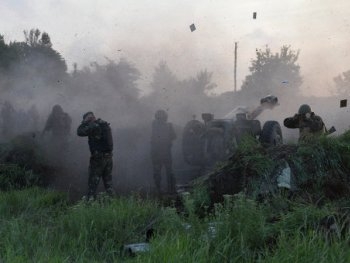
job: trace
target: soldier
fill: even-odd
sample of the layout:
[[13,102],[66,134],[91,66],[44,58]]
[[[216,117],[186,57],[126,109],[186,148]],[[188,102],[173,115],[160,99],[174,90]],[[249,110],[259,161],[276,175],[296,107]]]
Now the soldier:
[[161,174],[163,165],[166,171],[168,188],[168,192],[172,193],[175,192],[175,179],[172,170],[172,156],[171,152],[172,142],[176,139],[176,135],[174,131],[173,127],[171,123],[167,122],[168,114],[163,110],[158,110],[155,114],[155,118],[152,124],[151,149],[151,153],[153,166],[153,172],[156,188],[159,195],[161,191]]
[[55,105],[53,108],[51,113],[48,118],[44,129],[42,133],[44,135],[46,131],[47,132],[51,131],[52,137],[57,140],[61,141],[65,141],[67,138],[70,132],[71,128],[71,123],[72,121],[69,115],[63,111],[62,107],[59,105]]
[[294,117],[290,117],[285,119],[284,122],[284,126],[288,128],[299,128],[299,141],[304,141],[310,138],[315,136],[319,136],[323,134],[325,134],[326,129],[321,117],[317,116],[313,111],[312,113],[310,106],[306,104],[302,104],[298,110],[298,114],[295,114]]
[[96,192],[101,176],[103,181],[106,191],[110,196],[114,196],[114,192],[112,182],[112,178],[113,158],[112,160],[113,142],[112,134],[110,124],[100,119],[96,119],[93,112],[88,112],[83,115],[83,120],[77,130],[77,136],[88,136],[88,142],[91,154],[90,161],[89,169],[88,190],[88,200],[94,200],[96,197]]

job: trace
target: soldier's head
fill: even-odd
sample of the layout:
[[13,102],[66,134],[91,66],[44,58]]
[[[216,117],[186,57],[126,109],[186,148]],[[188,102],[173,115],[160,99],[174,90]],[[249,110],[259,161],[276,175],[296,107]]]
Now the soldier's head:
[[309,105],[308,104],[304,104],[300,106],[298,112],[298,114],[304,115],[308,113],[311,113],[311,109]]
[[96,119],[93,112],[90,111],[86,113],[83,115],[83,120],[84,122],[88,122],[95,121]]
[[155,114],[155,120],[162,122],[166,122],[168,118],[168,117],[167,113],[163,110],[158,110]]
[[60,114],[63,113],[63,110],[61,106],[57,104],[58,105],[55,105],[52,109],[52,113],[56,115],[56,114]]

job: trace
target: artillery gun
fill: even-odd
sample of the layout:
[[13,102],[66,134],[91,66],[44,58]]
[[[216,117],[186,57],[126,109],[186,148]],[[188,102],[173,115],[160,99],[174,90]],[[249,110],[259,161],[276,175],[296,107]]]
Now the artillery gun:
[[215,119],[212,113],[202,113],[203,122],[195,119],[188,122],[184,128],[182,140],[182,149],[185,162],[190,165],[199,167],[203,169],[211,167],[217,162],[227,160],[235,151],[244,136],[249,135],[253,136],[259,140],[265,146],[277,145],[282,144],[283,140],[281,128],[280,124],[276,121],[266,121],[261,129],[261,122],[256,119],[265,109],[272,109],[279,105],[277,97],[270,95],[260,100],[260,105],[251,111],[246,107],[237,107],[221,119]]

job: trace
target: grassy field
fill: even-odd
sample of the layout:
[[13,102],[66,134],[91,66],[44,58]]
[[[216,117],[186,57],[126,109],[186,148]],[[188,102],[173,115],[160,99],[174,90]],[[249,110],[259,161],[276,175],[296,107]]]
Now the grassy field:
[[[179,214],[174,207],[163,207],[154,201],[134,197],[110,199],[102,197],[93,203],[80,202],[75,204],[68,204],[64,194],[37,188],[32,188],[24,190],[0,193],[0,255],[2,262],[350,262],[350,257],[348,229],[344,226],[347,222],[336,219],[338,229],[330,230],[321,223],[324,216],[335,215],[340,208],[331,203],[318,207],[298,202],[292,202],[282,196],[276,197],[272,203],[259,204],[241,195],[228,199],[222,204],[216,204],[212,211],[200,217],[196,214],[194,204],[199,201],[187,195],[183,211]],[[155,230],[155,234],[150,243],[150,250],[131,257],[122,254],[121,249],[123,244],[142,242],[145,240],[145,231],[151,227]]]
[[[284,192],[275,192],[270,196],[262,200],[256,199],[256,195],[243,192],[226,197],[223,202],[214,204],[210,200],[210,191],[202,186],[194,189],[193,193],[182,196],[182,206],[175,206],[175,202],[157,201],[136,195],[111,199],[103,195],[93,202],[80,201],[71,204],[65,194],[33,186],[37,180],[22,180],[31,174],[20,167],[6,166],[1,170],[0,215],[0,262],[251,262],[350,262],[350,237],[349,233],[350,219],[350,205],[348,189],[339,185],[347,186],[350,167],[350,133],[336,138],[324,138],[295,148],[288,156],[289,160],[299,177],[299,194],[291,198]],[[224,164],[220,169],[220,173],[238,172],[243,171],[253,178],[263,176],[273,171],[274,155],[269,154],[256,143],[249,142],[241,147],[231,162],[240,158],[241,162]],[[123,253],[123,245],[133,243],[145,242],[148,229],[153,229],[154,234],[149,243],[149,250],[132,256]],[[20,178],[22,184],[15,184],[19,180],[14,178]],[[339,183],[332,185],[333,180]]]

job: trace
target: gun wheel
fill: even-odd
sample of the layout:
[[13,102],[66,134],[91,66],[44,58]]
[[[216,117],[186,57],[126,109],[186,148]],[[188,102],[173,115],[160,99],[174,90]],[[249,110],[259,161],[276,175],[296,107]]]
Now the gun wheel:
[[281,127],[279,123],[276,121],[267,121],[264,125],[259,139],[262,144],[268,147],[271,146],[275,146],[283,144],[283,140]]

